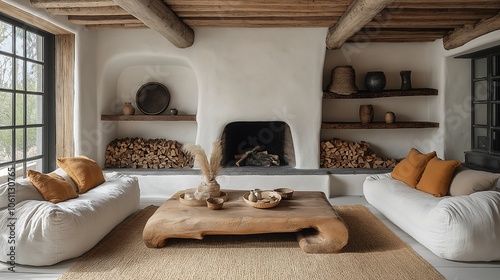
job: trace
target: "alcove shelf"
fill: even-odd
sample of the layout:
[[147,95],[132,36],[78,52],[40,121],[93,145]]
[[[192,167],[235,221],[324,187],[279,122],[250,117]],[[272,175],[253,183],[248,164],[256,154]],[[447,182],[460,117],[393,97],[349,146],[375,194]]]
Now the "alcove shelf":
[[119,115],[105,114],[101,114],[101,121],[196,121],[196,115],[192,114],[174,115],[167,115],[163,114],[157,115]]
[[323,99],[363,99],[376,98],[391,97],[414,96],[433,96],[438,95],[438,90],[430,88],[416,88],[418,89],[405,90],[395,89],[391,89],[385,90],[378,92],[372,92],[365,90],[359,91],[355,93],[348,95],[342,95],[329,92],[323,92]]
[[431,122],[398,122],[392,123],[376,122],[365,124],[358,122],[322,122],[322,129],[390,129],[413,128],[435,128],[439,127],[439,123]]

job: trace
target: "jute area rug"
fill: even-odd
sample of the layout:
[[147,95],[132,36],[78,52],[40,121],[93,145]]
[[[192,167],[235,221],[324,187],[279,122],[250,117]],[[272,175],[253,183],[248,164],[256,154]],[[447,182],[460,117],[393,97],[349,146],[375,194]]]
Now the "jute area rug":
[[297,244],[296,235],[292,233],[237,236],[205,236],[204,240],[176,239],[168,240],[165,247],[159,249],[147,248],[142,241],[142,231],[147,220],[156,210],[157,206],[149,206],[137,214],[122,226],[112,232],[79,260],[75,265],[62,275],[60,279],[197,279],[376,279],[445,279],[436,270],[396,236],[364,206],[355,205],[334,207],[347,224],[349,231],[349,241],[339,254],[308,254],[303,252]]

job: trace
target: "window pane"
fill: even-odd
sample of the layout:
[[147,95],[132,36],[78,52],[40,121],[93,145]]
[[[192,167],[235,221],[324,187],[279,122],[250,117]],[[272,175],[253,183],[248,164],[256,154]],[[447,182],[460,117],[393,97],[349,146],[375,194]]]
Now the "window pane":
[[493,130],[492,132],[491,147],[493,152],[500,152],[500,131],[497,130]]
[[43,67],[42,65],[37,63],[27,62],[27,71],[26,75],[27,83],[27,89],[28,91],[37,92],[43,92]]
[[497,56],[493,56],[492,67],[492,76],[500,76],[500,55],[495,55]]
[[12,57],[7,56],[3,55],[0,55],[0,88],[8,89],[12,89],[13,85],[12,76],[13,65],[13,61]]
[[477,81],[479,82],[474,82],[474,101],[483,101],[487,100],[487,81]]
[[491,122],[491,125],[494,127],[500,127],[500,104],[492,104]]
[[24,163],[19,163],[15,165],[16,173],[16,180],[19,180],[25,177],[25,170]]
[[16,47],[15,45],[16,51],[16,55],[20,56],[24,56],[24,29],[17,27],[16,28]]
[[12,161],[13,157],[12,140],[12,134],[13,134],[11,129],[3,129],[5,130],[0,130],[0,163],[8,162]]
[[12,120],[12,93],[6,92],[0,92],[0,126],[9,126],[13,125]]
[[9,24],[2,21],[0,21],[0,50],[5,52],[12,53],[13,46],[12,45],[13,26]]
[[20,93],[16,94],[16,125],[23,125],[25,124],[24,119],[24,94],[18,94]]
[[22,128],[17,128],[16,131],[15,137],[16,137],[15,147],[16,153],[16,160],[21,160],[25,158],[24,155],[24,146],[25,148],[24,141],[24,129]]
[[482,59],[478,59],[474,60],[474,74],[475,72],[474,78],[483,78],[487,76],[487,58],[480,58]]
[[36,128],[28,128],[27,131],[27,155],[28,157],[32,157],[40,155],[43,153],[43,129],[40,127]]
[[43,96],[39,95],[29,94],[26,95],[27,101],[26,99],[27,105],[26,103],[27,117],[27,124],[43,124]]
[[28,30],[26,35],[27,45],[27,57],[31,59],[39,61],[43,61],[43,37],[40,36],[29,31]]
[[474,128],[474,142],[473,144],[475,149],[477,149],[487,151],[488,149],[487,144],[488,146],[487,133],[487,129],[485,128]]
[[9,174],[9,169],[12,167],[10,166],[2,166],[4,167],[0,167],[0,184],[2,184],[7,183],[10,177]]
[[474,120],[474,124],[481,125],[487,125],[487,104],[474,104],[474,116],[475,116]]
[[500,101],[500,80],[493,80],[492,85],[492,92],[493,100],[496,101]]
[[19,90],[24,90],[24,72],[25,74],[24,67],[24,61],[20,59],[16,59],[16,89]]
[[35,170],[41,172],[43,172],[43,163],[41,159],[37,159],[39,160],[28,161],[27,164],[27,170]]

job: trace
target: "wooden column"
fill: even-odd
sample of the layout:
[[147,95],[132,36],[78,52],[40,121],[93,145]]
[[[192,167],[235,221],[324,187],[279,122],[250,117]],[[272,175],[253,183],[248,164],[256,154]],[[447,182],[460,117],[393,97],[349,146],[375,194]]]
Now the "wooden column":
[[500,30],[500,13],[495,16],[485,20],[479,21],[478,23],[471,25],[465,25],[464,27],[457,29],[450,33],[446,35],[443,39],[443,45],[446,50],[453,49],[459,47],[476,38],[496,30]]
[[75,34],[61,34],[55,36],[56,62],[55,60],[56,84],[55,91],[56,105],[56,157],[67,157],[74,156],[74,127],[73,123],[74,117],[74,88],[75,48]]
[[180,48],[186,48],[191,46],[194,41],[194,31],[187,25],[161,0],[114,0],[114,2],[123,8],[150,28],[158,32],[170,41],[171,43]]
[[394,0],[354,0],[340,19],[337,24],[329,28],[326,40],[326,47],[329,49],[339,49],[347,40],[358,32],[386,7],[394,2]]

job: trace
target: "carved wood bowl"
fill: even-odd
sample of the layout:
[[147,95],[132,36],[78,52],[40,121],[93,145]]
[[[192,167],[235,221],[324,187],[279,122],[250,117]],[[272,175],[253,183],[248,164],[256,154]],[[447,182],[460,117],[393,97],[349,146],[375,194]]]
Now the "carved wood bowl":
[[287,199],[291,199],[293,195],[294,191],[293,189],[287,188],[278,188],[273,190],[277,192],[281,195],[282,198],[286,200]]
[[182,204],[189,206],[205,206],[206,204],[206,200],[200,200],[194,199],[188,200],[190,199],[185,199],[184,196],[186,194],[180,194],[179,197],[179,202]]
[[216,198],[212,197],[206,200],[207,207],[212,210],[218,210],[222,208],[223,207],[224,199],[220,197]]
[[247,205],[249,205],[255,208],[264,209],[276,207],[280,202],[281,200],[281,196],[278,192],[272,191],[262,191],[262,199],[255,202],[248,200],[249,192],[245,193],[243,196],[243,198]]

